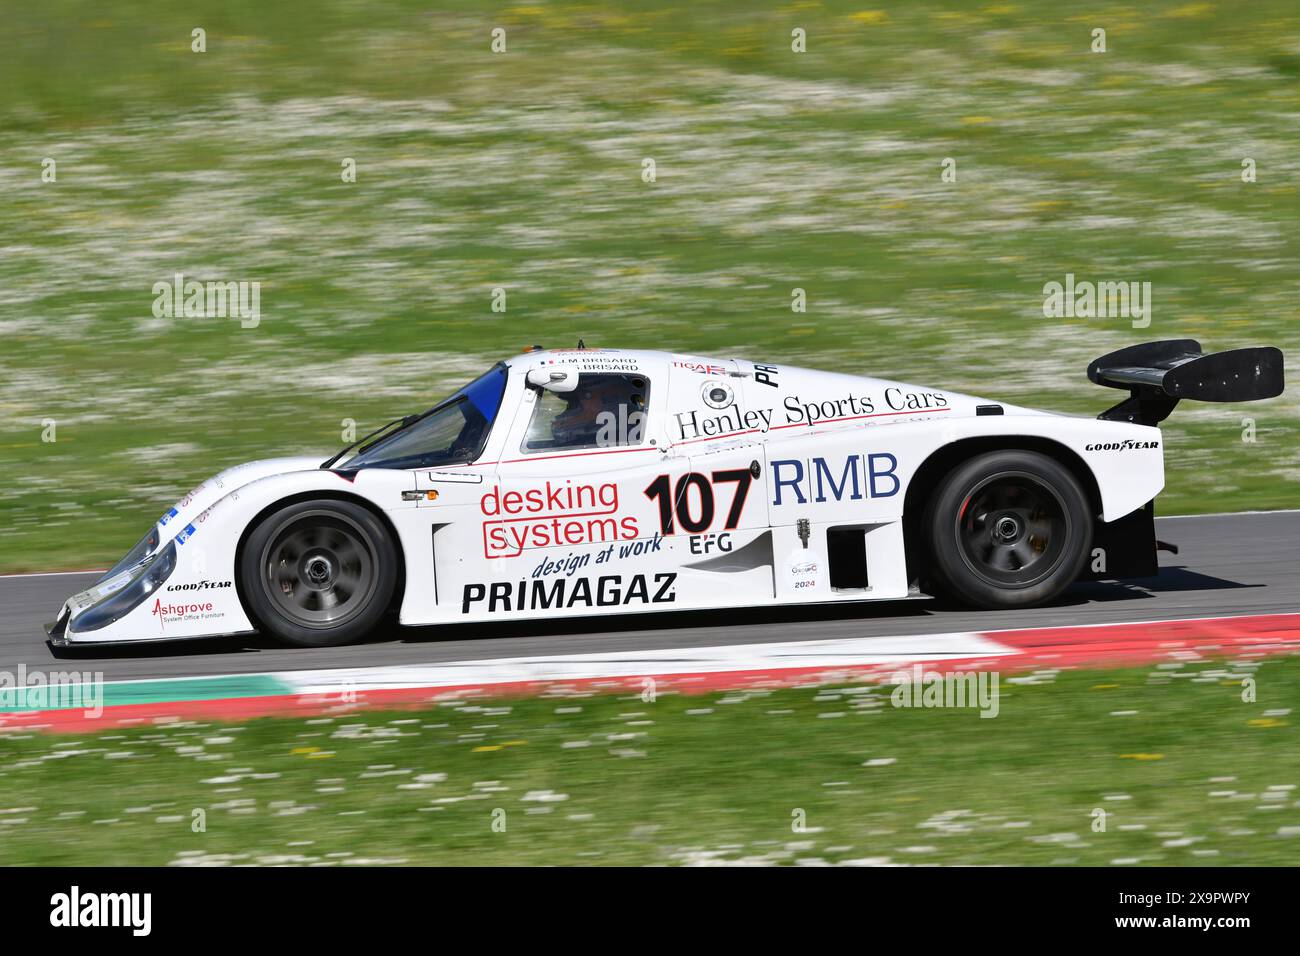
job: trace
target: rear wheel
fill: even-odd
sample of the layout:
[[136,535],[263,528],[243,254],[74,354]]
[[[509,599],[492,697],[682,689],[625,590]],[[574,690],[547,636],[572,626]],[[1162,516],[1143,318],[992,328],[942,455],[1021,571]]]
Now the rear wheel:
[[1080,576],[1091,544],[1092,521],[1085,492],[1071,472],[1052,458],[1031,451],[1003,451],[983,454],[957,466],[937,488],[928,505],[923,523],[932,569],[942,591],[965,604],[985,608],[1023,607],[1044,603],[1056,597]]
[[370,511],[349,501],[321,500],[298,502],[269,515],[254,528],[245,544],[240,567],[241,591],[261,630],[289,643],[307,646],[332,646],[356,641],[370,631],[384,614],[393,595],[397,577],[397,555],[389,533]]

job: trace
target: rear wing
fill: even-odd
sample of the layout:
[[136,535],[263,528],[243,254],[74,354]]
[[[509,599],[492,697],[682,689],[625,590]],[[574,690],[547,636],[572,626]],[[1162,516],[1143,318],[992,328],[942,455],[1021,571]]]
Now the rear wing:
[[1261,400],[1280,395],[1284,387],[1283,356],[1279,349],[1272,347],[1245,348],[1215,353],[1203,353],[1197,340],[1184,339],[1159,341],[1132,346],[1110,353],[1091,362],[1087,371],[1089,380],[1099,385],[1130,390],[1130,397],[1097,416],[1103,420],[1122,421],[1154,426],[1167,417],[1182,398],[1216,403]]

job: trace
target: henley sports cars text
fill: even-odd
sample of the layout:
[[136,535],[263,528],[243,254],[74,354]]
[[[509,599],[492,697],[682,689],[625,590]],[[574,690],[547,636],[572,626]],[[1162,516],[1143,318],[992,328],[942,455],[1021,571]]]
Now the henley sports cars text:
[[756,605],[899,599],[931,589],[976,607],[1020,607],[1047,602],[1080,577],[1123,578],[1157,574],[1152,502],[1164,484],[1161,422],[1182,398],[1222,402],[1270,398],[1283,391],[1282,354],[1273,347],[1204,354],[1196,341],[1176,339],[1125,348],[1091,363],[1089,379],[1131,394],[1097,419],[1053,414],[881,379],[667,353],[605,349],[531,350],[494,367],[427,412],[395,421],[332,457],[281,458],[240,465],[207,480],[168,510],[135,548],[91,588],[70,598],[47,630],[53,644],[173,640],[259,631],[297,645],[333,645],[362,639],[391,608],[408,625]]

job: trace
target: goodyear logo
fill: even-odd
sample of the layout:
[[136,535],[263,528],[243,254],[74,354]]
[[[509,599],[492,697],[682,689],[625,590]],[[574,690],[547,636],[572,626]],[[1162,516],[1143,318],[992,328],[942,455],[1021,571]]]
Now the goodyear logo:
[[1091,443],[1085,446],[1085,451],[1125,451],[1135,449],[1154,449],[1159,448],[1159,442],[1155,440],[1145,441],[1138,441],[1126,439],[1122,441],[1097,443]]

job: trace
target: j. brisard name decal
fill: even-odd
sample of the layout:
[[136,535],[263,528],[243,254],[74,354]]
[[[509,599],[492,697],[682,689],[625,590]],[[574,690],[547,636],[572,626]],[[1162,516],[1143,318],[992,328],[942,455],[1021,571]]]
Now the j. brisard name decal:
[[471,583],[463,586],[462,613],[469,613],[473,609],[492,613],[587,607],[607,607],[676,602],[675,571],[654,574],[606,575],[593,579],[584,577],[523,580],[515,582]]

